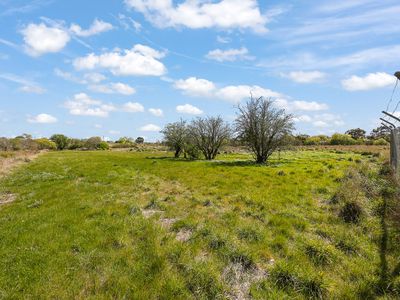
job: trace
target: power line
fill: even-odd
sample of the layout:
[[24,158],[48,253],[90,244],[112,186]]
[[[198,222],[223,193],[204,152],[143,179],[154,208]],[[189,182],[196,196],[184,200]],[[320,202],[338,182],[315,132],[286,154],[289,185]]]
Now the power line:
[[[386,111],[390,110],[389,109],[389,107],[393,99],[394,94],[396,90],[398,83],[399,80],[397,78],[393,89],[392,92],[391,96],[387,105]],[[397,110],[397,105],[400,103],[397,103],[396,108]]]

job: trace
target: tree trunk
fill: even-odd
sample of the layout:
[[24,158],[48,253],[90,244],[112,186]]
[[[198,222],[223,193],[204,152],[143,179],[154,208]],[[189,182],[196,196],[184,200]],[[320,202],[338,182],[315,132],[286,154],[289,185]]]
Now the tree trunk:
[[176,150],[174,156],[175,158],[179,158],[181,151],[181,149],[179,148],[177,149]]
[[266,157],[261,155],[257,155],[256,163],[261,164],[265,164],[267,159],[266,158]]

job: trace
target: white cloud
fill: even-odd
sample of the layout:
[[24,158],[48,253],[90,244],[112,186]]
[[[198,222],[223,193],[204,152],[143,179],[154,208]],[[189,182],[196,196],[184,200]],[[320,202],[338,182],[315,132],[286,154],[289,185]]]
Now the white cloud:
[[218,34],[217,38],[217,42],[224,44],[230,43],[231,41],[232,40],[228,37],[219,36]]
[[190,78],[177,80],[174,84],[174,88],[182,91],[183,93],[191,96],[200,97],[216,98],[221,99],[228,101],[237,103],[246,98],[249,98],[251,93],[256,97],[262,96],[267,97],[277,97],[281,95],[268,89],[265,89],[255,85],[254,86],[242,85],[232,86],[234,85],[217,88],[215,84],[209,80],[192,77],[188,77]]
[[310,71],[306,72],[302,71],[294,71],[287,74],[284,74],[284,77],[288,78],[293,81],[299,83],[308,83],[319,82],[325,78],[326,74],[322,72],[318,71]]
[[174,82],[174,88],[181,90],[185,94],[196,97],[203,97],[220,99],[234,103],[238,103],[245,99],[248,99],[252,96],[256,98],[261,97],[275,99],[276,106],[292,111],[300,110],[305,111],[319,111],[328,109],[327,105],[323,103],[296,100],[294,101],[289,101],[286,96],[272,90],[261,87],[257,85],[231,85],[219,88],[211,81],[194,77],[191,77],[185,80],[181,79]]
[[315,127],[322,128],[326,128],[330,127],[331,128],[339,126],[342,126],[346,123],[342,120],[341,116],[333,114],[327,113],[322,113],[324,114],[308,115],[300,115],[295,117],[294,120],[295,122],[304,123],[309,123]]
[[86,73],[88,74],[84,74],[84,78],[88,81],[95,83],[98,83],[105,80],[106,78],[107,77],[100,73]]
[[269,89],[266,89],[256,85],[252,86],[246,85],[236,85],[238,86],[230,85],[232,86],[227,86],[220,89],[216,92],[216,96],[221,99],[236,103],[240,102],[244,99],[248,99],[252,94],[254,98],[255,97],[267,97],[265,98],[274,97],[278,97],[282,95]]
[[163,111],[161,109],[151,108],[148,111],[153,115],[159,117],[163,116]]
[[74,34],[80,37],[86,37],[99,34],[110,30],[114,28],[113,27],[112,24],[105,22],[101,20],[95,19],[89,29],[85,30],[83,30],[80,26],[76,24],[72,24],[70,27],[70,31]]
[[53,27],[49,27],[43,23],[37,24],[32,23],[27,26],[21,31],[24,40],[27,53],[33,56],[38,56],[42,55],[46,53],[55,53],[61,51],[66,45],[70,39],[70,35],[64,30],[60,28]]
[[89,85],[89,89],[95,92],[101,93],[112,94],[116,93],[124,95],[131,95],[137,92],[136,91],[133,87],[123,83],[109,83],[111,84],[103,85]]
[[157,132],[161,130],[162,129],[158,126],[153,124],[148,124],[146,125],[145,125],[141,127],[140,128],[141,131],[152,132]]
[[214,83],[205,79],[202,79],[194,77],[190,77],[186,79],[182,79],[175,81],[174,86],[177,89],[181,90],[186,94],[193,96],[206,97],[211,97],[216,88]]
[[268,20],[266,16],[261,13],[256,0],[223,0],[216,2],[186,0],[176,5],[170,0],[165,1],[153,0],[125,0],[127,6],[143,13],[146,19],[156,26],[161,28],[170,27],[178,27],[182,26],[194,29],[209,28],[214,27],[227,30],[230,29],[249,29],[257,33],[267,33],[266,24]]
[[39,123],[44,124],[55,123],[58,121],[57,118],[54,117],[48,114],[43,113],[32,117],[29,117],[27,121],[30,123]]
[[329,109],[328,105],[324,103],[320,103],[313,101],[304,101],[298,100],[290,101],[284,98],[276,98],[275,101],[275,105],[280,108],[282,108],[290,112],[305,111],[321,111]]
[[199,115],[203,113],[203,111],[196,107],[192,105],[188,104],[183,104],[185,105],[179,105],[176,107],[176,111],[179,113],[195,115]]
[[95,124],[94,127],[99,129],[103,127],[102,126],[101,124]]
[[228,61],[231,62],[238,60],[251,60],[255,58],[253,57],[248,55],[249,52],[247,48],[243,47],[242,48],[236,49],[230,49],[226,50],[216,49],[208,52],[206,56],[206,58],[220,62]]
[[394,76],[383,72],[379,72],[375,73],[370,73],[363,77],[356,76],[352,76],[347,79],[341,81],[343,88],[349,91],[354,91],[367,90],[386,87],[394,84],[396,79]]
[[123,111],[133,113],[139,112],[143,112],[144,110],[144,109],[143,105],[137,102],[128,102],[123,105]]
[[118,49],[111,52],[107,52],[99,55],[92,53],[86,56],[75,59],[73,63],[74,67],[78,70],[92,70],[98,68],[102,68],[110,70],[115,75],[121,75],[126,76],[130,75],[139,76],[163,76],[166,72],[166,67],[158,60],[165,56],[165,54],[147,46],[136,44],[132,49],[121,52]]
[[316,101],[307,102],[309,101],[303,101],[295,100],[297,101],[293,101],[289,104],[293,106],[293,110],[312,111],[317,111],[326,110],[329,108],[327,104],[315,102]]
[[108,117],[109,112],[116,110],[115,106],[112,104],[105,104],[101,101],[90,98],[87,94],[83,93],[79,93],[74,95],[73,99],[65,102],[65,107],[69,110],[70,114],[75,115],[85,116]]
[[310,122],[312,121],[312,117],[311,117],[308,115],[302,115],[294,117],[294,121],[297,122]]
[[19,90],[26,93],[41,94],[45,93],[46,91],[45,89],[39,86],[29,85],[24,85],[26,86],[22,86]]

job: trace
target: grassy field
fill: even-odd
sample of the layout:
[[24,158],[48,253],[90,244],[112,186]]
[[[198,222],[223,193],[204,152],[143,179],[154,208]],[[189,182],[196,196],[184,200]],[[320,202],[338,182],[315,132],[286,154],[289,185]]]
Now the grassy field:
[[372,282],[378,281],[379,259],[378,243],[380,232],[379,219],[372,215],[365,217],[359,225],[345,223],[339,216],[331,201],[348,169],[367,163],[372,171],[376,159],[371,156],[338,151],[303,151],[282,153],[280,159],[275,155],[267,166],[255,166],[247,155],[221,155],[216,162],[175,160],[166,152],[70,152],[47,152],[0,180],[0,196],[15,200],[0,207],[0,298],[62,299],[71,298],[107,299],[111,298],[140,299],[295,299],[312,298],[353,299],[367,297]]

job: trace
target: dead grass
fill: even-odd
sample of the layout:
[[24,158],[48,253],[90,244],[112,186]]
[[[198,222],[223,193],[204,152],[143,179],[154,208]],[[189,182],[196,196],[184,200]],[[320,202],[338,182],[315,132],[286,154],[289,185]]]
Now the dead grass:
[[228,299],[237,300],[242,300],[251,299],[250,294],[250,288],[253,283],[263,280],[267,277],[267,272],[255,266],[249,269],[245,268],[241,263],[229,263],[225,268],[222,274],[223,280],[230,286],[230,290],[227,296]]
[[10,193],[3,193],[5,194],[0,194],[0,206],[6,204],[10,203],[14,201],[15,201],[16,197],[14,194]]
[[0,155],[0,178],[5,176],[9,174],[12,170],[21,165],[25,163],[27,163],[31,161],[40,155],[43,152],[22,151],[18,151],[16,152],[7,152],[3,155]]

